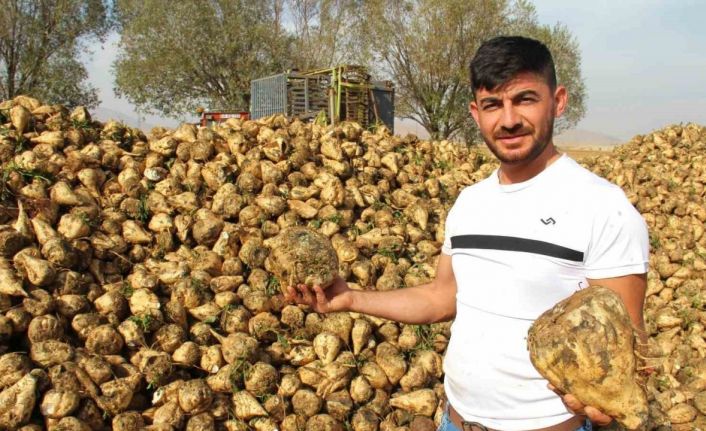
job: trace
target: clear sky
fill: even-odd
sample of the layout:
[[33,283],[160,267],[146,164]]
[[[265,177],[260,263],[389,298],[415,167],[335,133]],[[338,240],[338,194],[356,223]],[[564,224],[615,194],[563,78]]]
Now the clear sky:
[[582,54],[582,72],[586,83],[588,98],[586,115],[576,128],[602,133],[623,139],[674,123],[691,121],[706,125],[706,8],[706,0],[592,0],[588,1],[534,0],[538,18],[544,24],[562,23],[568,26],[578,41]]
[[[582,55],[582,71],[587,89],[587,113],[577,128],[626,140],[638,133],[645,133],[668,124],[691,121],[706,125],[706,4],[706,0],[534,0],[539,22],[552,25],[558,22],[567,25],[578,42]],[[132,105],[114,96],[111,64],[115,60],[117,36],[113,36],[102,47],[96,43],[92,58],[87,60],[90,81],[99,88],[102,104],[98,116],[111,116],[128,121],[129,117],[138,118]],[[143,125],[176,125],[176,121],[145,115]]]

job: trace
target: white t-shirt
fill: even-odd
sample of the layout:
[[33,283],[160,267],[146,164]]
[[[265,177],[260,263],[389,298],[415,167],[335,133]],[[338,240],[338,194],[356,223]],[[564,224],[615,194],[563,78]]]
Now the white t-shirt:
[[505,186],[499,183],[497,170],[488,178],[463,190],[448,215],[443,253],[450,255],[457,286],[457,314],[451,329],[451,338],[444,361],[445,389],[449,401],[465,420],[479,422],[491,428],[510,431],[536,429],[560,423],[571,417],[559,397],[546,388],[547,383],[531,364],[526,346],[527,330],[539,315],[576,291],[587,286],[587,279],[599,279],[648,272],[649,241],[645,222],[627,199],[621,189],[587,170],[564,154],[531,180]]

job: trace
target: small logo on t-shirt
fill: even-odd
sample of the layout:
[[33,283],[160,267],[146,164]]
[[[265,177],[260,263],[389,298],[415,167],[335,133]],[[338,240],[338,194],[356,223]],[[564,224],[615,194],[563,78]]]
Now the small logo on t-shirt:
[[551,217],[550,217],[546,219],[540,219],[543,224],[546,225],[552,225],[556,224],[556,221]]

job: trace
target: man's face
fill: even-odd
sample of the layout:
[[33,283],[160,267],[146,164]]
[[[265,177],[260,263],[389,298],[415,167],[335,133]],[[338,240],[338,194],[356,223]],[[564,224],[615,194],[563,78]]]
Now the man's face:
[[480,89],[475,93],[475,101],[471,102],[470,109],[484,139],[489,148],[501,162],[514,165],[530,162],[542,153],[552,139],[554,119],[562,114],[566,105],[567,94],[564,87],[559,86],[553,91],[541,76],[531,73],[521,73],[505,84],[492,90]]

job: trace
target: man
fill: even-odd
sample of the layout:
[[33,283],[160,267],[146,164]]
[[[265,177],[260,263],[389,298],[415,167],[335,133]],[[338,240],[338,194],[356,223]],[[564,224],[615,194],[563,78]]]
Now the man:
[[469,108],[489,149],[500,160],[500,168],[487,179],[463,190],[446,218],[446,236],[434,281],[426,285],[385,292],[350,290],[340,278],[325,292],[315,285],[313,292],[305,286],[289,287],[289,299],[312,306],[318,312],[350,310],[407,323],[421,324],[455,319],[444,361],[445,389],[449,404],[441,429],[570,431],[608,424],[612,419],[594,408],[582,405],[574,396],[555,394],[532,366],[526,348],[526,332],[538,315],[575,291],[591,284],[606,286],[620,295],[636,328],[644,328],[642,313],[645,292],[648,255],[648,237],[645,223],[618,187],[600,178],[557,151],[552,141],[554,119],[562,114],[567,104],[567,90],[556,83],[554,64],[548,49],[538,41],[520,37],[499,37],[482,44],[470,65],[473,99]]

